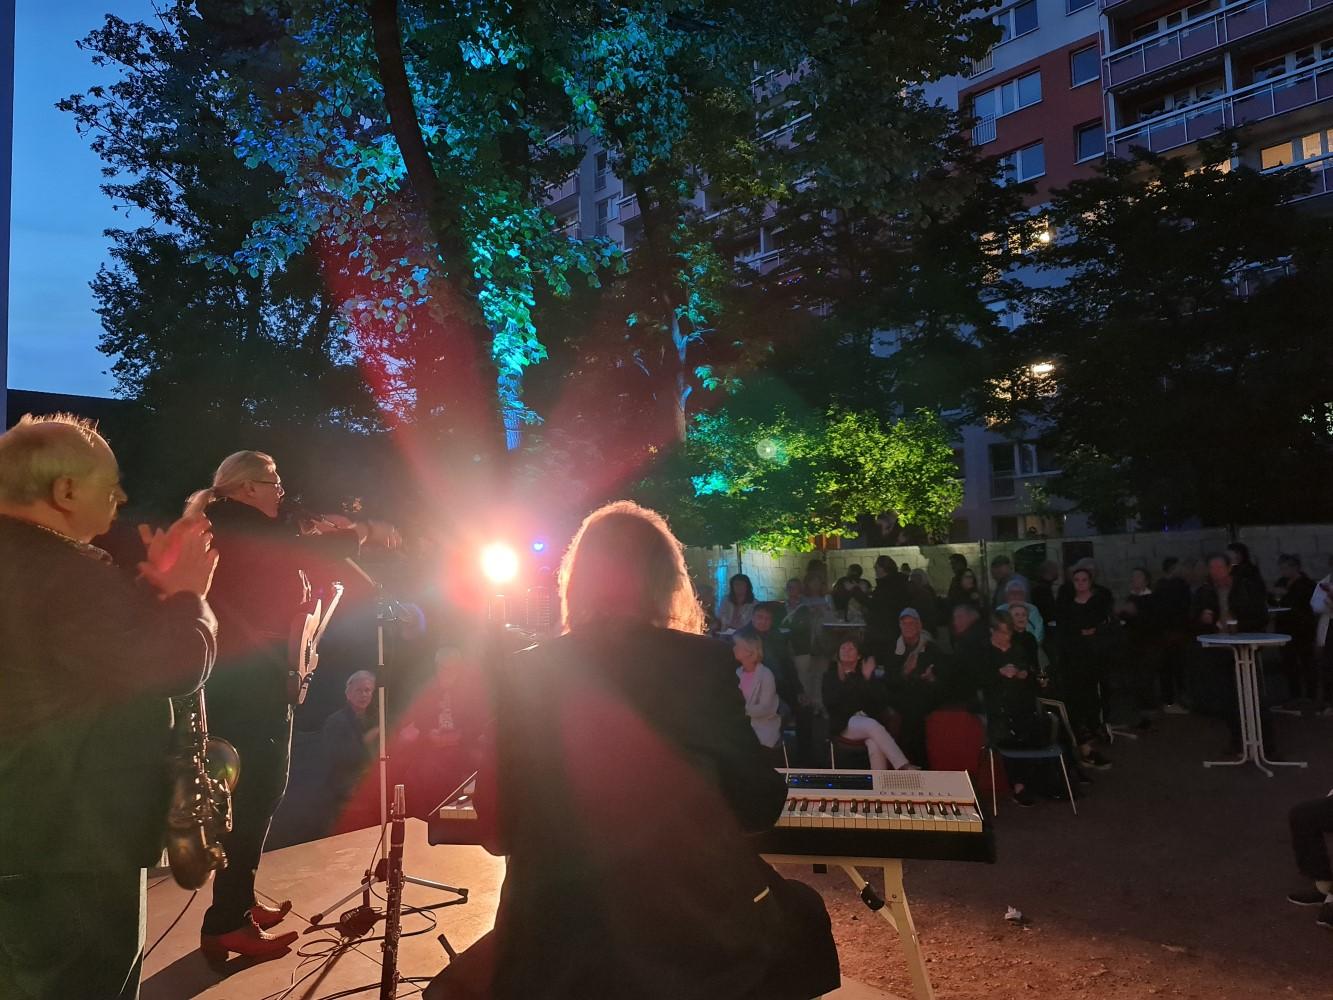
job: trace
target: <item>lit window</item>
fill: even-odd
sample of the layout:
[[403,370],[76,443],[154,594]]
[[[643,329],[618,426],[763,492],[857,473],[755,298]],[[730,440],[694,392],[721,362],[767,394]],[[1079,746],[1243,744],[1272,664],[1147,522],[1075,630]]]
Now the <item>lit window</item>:
[[1100,75],[1098,54],[1096,44],[1072,52],[1070,56],[1071,86],[1078,86],[1082,84],[1098,80]]
[[1103,122],[1097,121],[1076,128],[1076,160],[1080,162],[1105,155],[1105,142]]
[[1301,160],[1307,160],[1314,159],[1322,156],[1324,151],[1321,145],[1321,134],[1317,132],[1301,137],[1300,141],[1301,145]]

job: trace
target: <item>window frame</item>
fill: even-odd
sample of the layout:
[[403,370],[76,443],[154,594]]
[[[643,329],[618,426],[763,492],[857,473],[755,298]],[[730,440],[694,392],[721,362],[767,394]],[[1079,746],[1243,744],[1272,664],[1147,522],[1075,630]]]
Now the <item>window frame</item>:
[[[1019,148],[1010,151],[998,158],[1007,165],[1007,161],[1013,161],[1013,175],[1012,180],[1006,179],[1001,183],[1025,183],[1039,179],[1047,174],[1047,170],[1043,139]],[[1041,148],[1042,168],[1040,172],[1026,177],[1020,175],[1021,173],[1022,154],[1031,150]]]
[[[1101,61],[1098,42],[1093,43],[1069,52],[1070,90],[1096,82],[1101,83]],[[1074,73],[1074,58],[1090,51],[1093,53],[1093,59],[1094,75],[1082,80],[1076,80]]]
[[1071,15],[1086,8],[1095,4],[1097,0],[1066,0],[1066,16]]
[[[992,121],[1040,104],[1044,99],[1040,67],[1030,71],[993,84],[968,96],[969,110],[978,121]],[[988,94],[995,95],[994,100],[995,113],[988,118],[978,115],[975,110],[977,98]],[[1018,104],[1021,91],[1021,82],[1036,77],[1037,93],[1036,99],[1026,104]],[[1006,87],[1012,87],[1014,105],[1012,109],[1004,110],[1003,94]]]
[[[1075,149],[1075,164],[1081,164],[1106,156],[1105,129],[1104,120],[1099,118],[1082,123],[1074,127]],[[1080,156],[1082,134],[1094,128],[1099,129],[1102,137],[1097,152],[1086,156]]]
[[[1040,26],[1039,6],[1036,0],[1018,0],[992,16],[992,21],[1004,32],[1004,37],[995,43],[997,47],[1036,31]],[[1033,26],[1024,31],[1015,32],[1017,10],[1025,7],[1031,7],[1033,12]]]

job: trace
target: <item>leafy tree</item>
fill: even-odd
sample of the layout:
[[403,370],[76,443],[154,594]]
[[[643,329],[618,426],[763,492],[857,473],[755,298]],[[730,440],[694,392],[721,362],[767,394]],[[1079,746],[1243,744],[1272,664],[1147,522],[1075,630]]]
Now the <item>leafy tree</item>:
[[813,536],[851,537],[857,532],[850,526],[865,512],[895,511],[901,524],[920,527],[927,535],[946,536],[962,495],[948,430],[932,414],[922,411],[887,427],[872,413],[834,410],[812,417],[794,417],[781,411],[763,420],[724,411],[695,417],[683,458],[643,488],[648,499],[665,507],[685,539],[704,544],[739,542],[749,547],[770,550],[811,548]]
[[194,258],[240,244],[252,221],[269,210],[278,179],[272,172],[250,172],[232,157],[217,155],[228,144],[224,101],[214,78],[216,47],[198,43],[182,30],[183,5],[166,10],[160,25],[136,24],[111,16],[81,43],[97,64],[118,69],[118,81],[60,102],[104,162],[105,194],[148,224],[109,231],[111,264],[102,268],[92,283],[103,325],[100,350],[112,357],[117,393],[140,401],[141,427],[117,445],[133,479],[153,485],[135,491],[137,502],[175,505],[185,489],[204,481],[220,455],[199,446],[202,441],[238,448],[267,426],[300,426],[316,437],[334,430],[363,431],[379,426],[377,408],[354,359],[349,334],[318,257],[313,252],[294,256],[282,272],[230,275],[209,272]]
[[1202,168],[1141,152],[1132,160],[1111,159],[1096,176],[1056,193],[1046,214],[1058,237],[1033,258],[1039,269],[1064,279],[1034,293],[1028,324],[989,345],[994,368],[992,414],[1034,421],[1047,432],[1066,469],[1051,488],[1111,523],[1129,512],[1153,527],[1196,516],[1211,524],[1312,518],[1324,514],[1320,498],[1333,473],[1328,367],[1333,361],[1333,344],[1327,336],[1327,290],[1333,277],[1333,233],[1328,219],[1292,201],[1308,189],[1310,174],[1301,167],[1266,175],[1245,167],[1226,169],[1234,136],[1204,147]]

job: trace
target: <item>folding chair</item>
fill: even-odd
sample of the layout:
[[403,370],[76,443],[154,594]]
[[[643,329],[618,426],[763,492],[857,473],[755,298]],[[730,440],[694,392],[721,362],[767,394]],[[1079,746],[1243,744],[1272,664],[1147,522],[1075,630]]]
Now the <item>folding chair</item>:
[[1004,758],[1030,760],[1058,759],[1070,803],[1075,816],[1079,815],[1062,748],[1056,743],[1043,748],[1023,749],[1012,749],[996,748],[988,743],[986,747],[989,757],[992,797],[992,816],[998,816],[998,798],[995,779],[995,758],[997,754]]

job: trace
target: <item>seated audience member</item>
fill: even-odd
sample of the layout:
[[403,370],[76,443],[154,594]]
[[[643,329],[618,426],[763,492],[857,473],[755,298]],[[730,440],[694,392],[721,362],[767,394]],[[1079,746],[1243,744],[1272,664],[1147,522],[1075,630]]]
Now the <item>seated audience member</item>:
[[744,574],[736,574],[730,579],[728,595],[721,605],[719,617],[722,630],[727,631],[737,630],[749,624],[757,602],[750,579]]
[[785,588],[784,618],[796,612],[803,605],[805,598],[805,592],[803,582],[798,578],[792,578],[787,581]]
[[704,616],[704,627],[706,632],[715,634],[721,630],[723,626],[715,610],[717,606],[715,587],[710,583],[700,583],[696,589],[697,594]]
[[873,657],[862,657],[861,649],[854,640],[844,640],[839,647],[837,660],[828,667],[823,680],[824,703],[829,715],[830,732],[837,733],[850,740],[864,741],[873,770],[915,768],[878,718],[888,707],[887,691],[883,680],[876,676],[876,664]]
[[969,603],[954,607],[951,618],[950,638],[952,645],[952,665],[943,694],[942,704],[971,707],[976,705],[978,692],[984,680],[985,664],[985,651],[988,641],[987,627],[977,607]]
[[1300,803],[1292,808],[1289,814],[1289,823],[1292,847],[1299,871],[1314,884],[1312,889],[1294,891],[1288,895],[1288,900],[1298,905],[1320,907],[1315,923],[1333,931],[1333,868],[1330,863],[1326,837],[1333,834],[1333,796],[1327,796]]
[[345,706],[329,716],[321,730],[321,752],[324,764],[324,785],[327,802],[335,821],[333,827],[336,832],[345,832],[373,824],[378,818],[378,805],[372,810],[369,795],[357,795],[358,787],[374,759],[379,732],[375,716],[368,711],[375,697],[376,677],[371,671],[361,670],[352,674],[345,683]]
[[926,761],[925,719],[940,703],[949,662],[934,639],[925,629],[921,617],[914,608],[906,608],[899,615],[900,634],[885,673],[885,680],[890,702],[902,719],[900,744],[910,759]]
[[[1264,632],[1267,620],[1266,596],[1255,569],[1243,569],[1238,573],[1227,555],[1216,553],[1207,558],[1208,578],[1195,593],[1192,614],[1196,634]],[[1226,721],[1230,734],[1229,753],[1241,753],[1241,726],[1232,651],[1224,648],[1196,649],[1197,674],[1194,687],[1201,695],[1202,707],[1205,711]],[[1273,735],[1271,714],[1266,707],[1261,707],[1260,722],[1267,755],[1276,760],[1277,753]]]
[[1299,555],[1282,554],[1278,561],[1280,575],[1273,588],[1272,599],[1274,607],[1287,609],[1278,622],[1281,631],[1292,636],[1291,641],[1282,647],[1280,653],[1287,681],[1290,699],[1313,702],[1318,696],[1318,680],[1314,657],[1315,615],[1311,604],[1316,588],[1312,579],[1304,573]]
[[782,712],[794,721],[797,735],[797,756],[803,762],[808,760],[811,746],[812,711],[809,698],[803,692],[788,638],[774,627],[774,612],[772,604],[761,604],[756,607],[751,624],[763,643],[762,663],[774,674],[779,698],[783,706]]
[[1022,662],[1035,673],[1039,679],[1044,679],[1045,672],[1041,669],[1039,640],[1031,628],[1029,605],[1025,603],[1016,603],[996,613],[1007,615],[1012,631],[1012,638],[1015,654],[1022,658]]
[[834,610],[842,620],[864,620],[870,597],[871,589],[869,582],[863,578],[863,570],[860,564],[849,564],[847,574],[837,580],[832,589],[831,596]]
[[430,682],[418,693],[399,730],[390,754],[394,775],[403,774],[408,791],[409,815],[423,817],[477,768],[477,739],[486,720],[486,696],[481,666],[476,655],[456,645],[446,644],[436,650],[433,657],[434,674]]
[[1028,591],[1021,582],[1011,580],[1000,595],[1001,599],[995,610],[1001,612],[1010,613],[1013,608],[1020,606],[1025,608],[1027,615],[1027,627],[1039,645],[1044,638],[1044,620],[1039,609],[1028,598]]
[[1029,582],[1026,578],[1014,570],[1011,558],[1006,555],[1002,554],[994,557],[991,562],[991,575],[995,585],[994,593],[998,595],[1006,594],[1009,586],[1014,583],[1019,584],[1022,589],[1025,601],[1029,598],[1031,590]]
[[[1014,645],[1012,625],[1007,615],[1002,613],[991,618],[985,700],[990,743],[997,749],[1037,749],[1050,746],[1056,739],[1056,720],[1044,711],[1038,700],[1040,695],[1036,671]],[[1012,786],[1014,801],[1023,807],[1036,804],[1032,789],[1037,778],[1039,762],[1006,758],[1004,764]],[[1062,783],[1051,786],[1049,794],[1058,798],[1067,796]]]
[[751,625],[733,635],[733,654],[738,666],[736,673],[750,723],[760,743],[775,754],[774,766],[781,766],[783,759],[781,748],[781,720],[779,714],[779,698],[775,676],[761,661],[763,653],[763,640]]

